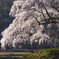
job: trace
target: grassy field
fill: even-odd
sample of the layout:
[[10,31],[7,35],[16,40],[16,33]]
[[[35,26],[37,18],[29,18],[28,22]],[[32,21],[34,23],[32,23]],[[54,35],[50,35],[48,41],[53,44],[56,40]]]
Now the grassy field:
[[43,49],[37,52],[31,53],[28,55],[26,55],[19,59],[59,59],[59,48],[52,48],[50,49]]
[[9,54],[29,54],[31,52],[0,52],[0,55]]
[[22,56],[30,54],[30,52],[0,52],[0,59],[20,59]]

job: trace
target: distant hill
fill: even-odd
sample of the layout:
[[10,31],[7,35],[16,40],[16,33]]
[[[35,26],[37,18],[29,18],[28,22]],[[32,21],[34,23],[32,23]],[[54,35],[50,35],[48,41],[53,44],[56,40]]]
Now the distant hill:
[[[9,16],[9,13],[14,0],[7,0],[9,1],[5,0],[0,0],[0,33],[6,28],[8,27],[11,22],[12,22],[13,18]],[[0,38],[1,40],[1,36],[0,34]]]
[[20,59],[59,59],[59,48],[53,48],[51,49],[43,49],[37,52],[29,54],[30,55],[26,55]]
[[0,20],[5,19],[9,19],[10,20],[9,14],[11,6],[12,6],[14,0],[7,0],[9,1],[5,0],[0,0]]

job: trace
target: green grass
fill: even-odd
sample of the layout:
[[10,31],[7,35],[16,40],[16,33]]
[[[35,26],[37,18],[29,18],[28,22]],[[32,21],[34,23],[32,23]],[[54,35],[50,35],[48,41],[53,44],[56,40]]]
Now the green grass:
[[29,54],[31,52],[0,52],[0,55],[9,54]]
[[[22,56],[19,55],[19,54],[27,55],[27,54],[30,54],[30,52],[0,52],[0,59],[20,59]],[[10,54],[16,55],[16,56],[9,56]],[[8,55],[8,56],[7,56]],[[18,55],[18,56],[17,56]]]
[[59,48],[54,48],[50,49],[43,49],[37,52],[33,53],[31,53],[28,55],[23,56],[21,59],[59,59]]

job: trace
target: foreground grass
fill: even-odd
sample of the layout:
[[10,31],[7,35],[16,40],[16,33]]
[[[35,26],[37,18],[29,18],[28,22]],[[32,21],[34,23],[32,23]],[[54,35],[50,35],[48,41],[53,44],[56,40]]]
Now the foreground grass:
[[59,59],[59,48],[53,48],[51,49],[43,49],[35,53],[31,53],[28,55],[26,55],[19,59]]

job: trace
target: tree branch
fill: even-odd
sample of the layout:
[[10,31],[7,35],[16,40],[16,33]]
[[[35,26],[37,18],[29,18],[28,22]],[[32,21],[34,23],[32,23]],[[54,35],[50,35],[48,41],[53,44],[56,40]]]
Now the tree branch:
[[[47,20],[45,14],[41,11],[43,10],[39,11],[35,9],[31,9],[38,12],[42,14],[44,18],[45,19],[41,19],[43,20],[39,22],[37,18],[33,15],[33,16],[36,20],[39,25],[49,24],[52,23],[56,23],[54,24],[58,23],[59,17],[57,16],[54,17],[50,16],[50,15],[43,2],[42,1],[43,5],[44,10],[45,8],[46,14],[47,14],[49,18]],[[40,5],[39,3],[42,3],[38,0],[38,3]],[[54,8],[58,9],[57,8],[57,7],[54,6]]]

